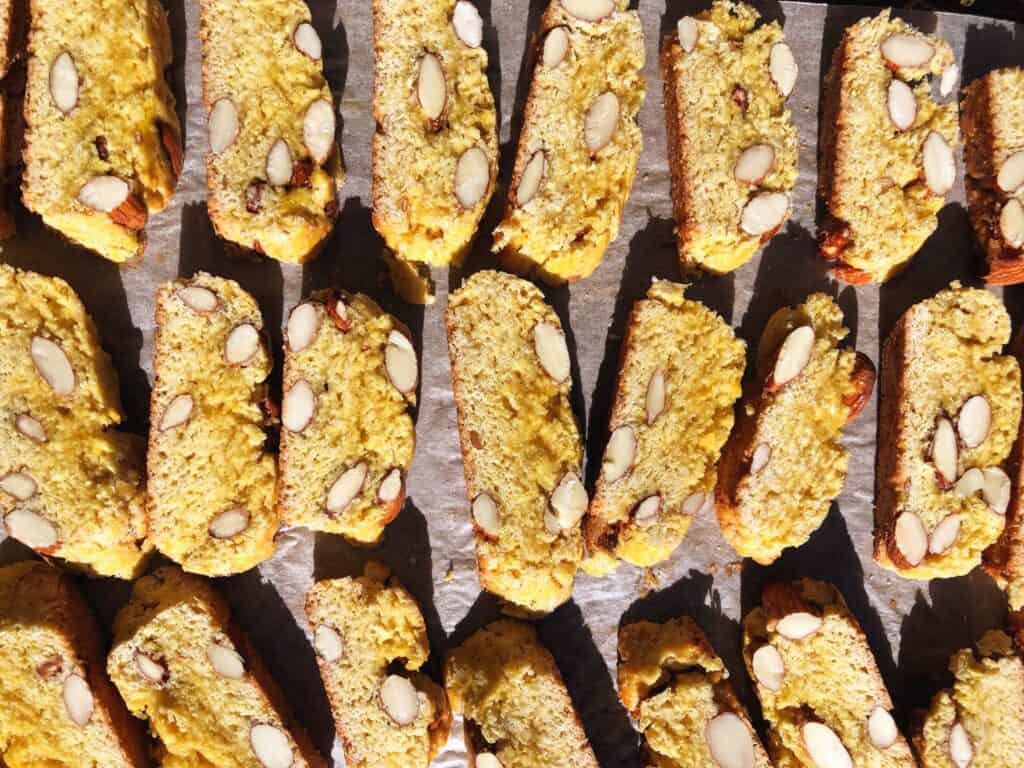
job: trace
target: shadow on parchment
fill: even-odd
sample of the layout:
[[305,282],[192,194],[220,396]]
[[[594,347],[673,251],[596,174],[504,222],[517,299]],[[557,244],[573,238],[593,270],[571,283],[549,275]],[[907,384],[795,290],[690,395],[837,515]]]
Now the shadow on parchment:
[[183,153],[187,151],[188,143],[187,98],[185,64],[187,57],[186,52],[190,43],[199,46],[198,40],[190,40],[188,34],[185,5],[185,0],[162,0],[167,12],[167,19],[171,37],[172,51],[176,52],[170,67],[163,73],[175,100],[175,108],[181,132],[181,145]]

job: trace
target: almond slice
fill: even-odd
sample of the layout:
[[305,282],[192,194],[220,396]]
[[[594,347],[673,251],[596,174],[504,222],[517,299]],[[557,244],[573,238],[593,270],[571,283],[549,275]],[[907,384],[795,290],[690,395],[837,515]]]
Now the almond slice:
[[754,747],[749,728],[741,718],[732,712],[723,712],[708,721],[705,731],[705,739],[716,766],[720,768],[754,768]]
[[890,713],[883,706],[876,706],[869,716],[867,723],[867,730],[869,739],[873,746],[881,750],[885,750],[891,747],[899,737],[899,732],[895,722]]
[[41,336],[34,336],[31,341],[30,350],[31,357],[38,372],[57,396],[69,396],[74,392],[76,384],[76,377],[71,364],[66,354],[60,345],[52,340]]
[[997,185],[1003,191],[1009,193],[1014,193],[1024,185],[1024,150],[1014,153],[1005,160],[1000,167],[997,177]]
[[287,142],[279,138],[274,142],[269,151],[266,159],[265,170],[268,181],[273,185],[280,186],[288,184],[292,178],[294,170],[294,165],[291,151]]
[[918,68],[925,67],[931,60],[934,54],[934,47],[925,39],[917,35],[898,33],[890,36],[883,40],[880,47],[881,54],[887,63],[894,68]]
[[615,0],[561,0],[561,4],[565,11],[578,19],[588,22],[595,22],[600,21],[609,16],[615,11]]
[[518,206],[522,207],[531,201],[536,195],[539,190],[547,168],[546,153],[542,150],[538,150],[532,154],[521,174],[516,191],[516,201]]
[[480,752],[475,755],[475,768],[504,768],[503,764],[500,761],[493,753],[487,752]]
[[557,67],[563,62],[569,52],[570,40],[568,29],[562,25],[551,29],[545,37],[541,58],[544,67],[550,69]]
[[425,53],[420,61],[417,83],[417,94],[420,105],[428,119],[433,122],[438,121],[444,113],[447,101],[447,88],[445,76],[439,58],[434,53]]
[[753,452],[750,464],[750,474],[755,475],[759,473],[769,462],[771,454],[771,447],[766,443],[761,443],[756,446]]
[[37,513],[27,509],[16,508],[4,517],[4,523],[9,536],[36,551],[45,553],[54,551],[59,541],[58,531],[54,524]]
[[82,186],[77,198],[80,203],[89,209],[100,212],[109,213],[115,210],[125,202],[129,195],[130,190],[127,182],[120,178],[112,175],[101,175],[93,177]]
[[181,288],[176,292],[176,296],[193,311],[201,315],[206,315],[211,313],[217,309],[219,305],[219,301],[216,294],[211,290],[202,286],[192,285]]
[[765,192],[753,196],[746,204],[742,210],[740,224],[741,229],[748,234],[766,239],[781,227],[789,211],[790,202],[788,195],[782,192]]
[[565,336],[561,329],[552,323],[541,321],[534,326],[534,344],[536,353],[542,367],[550,377],[559,383],[568,381],[571,371],[570,359]]
[[955,490],[958,495],[965,496],[970,496],[983,489],[985,482],[985,478],[981,469],[977,468],[971,468],[964,473],[956,483]]
[[771,382],[773,388],[780,388],[798,376],[807,366],[813,353],[815,340],[815,332],[812,326],[807,325],[799,327],[790,332],[783,342],[779,350],[774,367]]
[[942,97],[947,97],[951,95],[959,78],[960,72],[958,65],[951,63],[944,68],[941,77],[939,90]]
[[959,536],[961,525],[961,516],[957,514],[950,514],[941,520],[932,532],[929,540],[928,551],[932,554],[941,555],[951,548]]
[[191,417],[194,406],[194,401],[191,395],[187,394],[184,394],[174,397],[165,409],[161,418],[159,429],[161,432],[169,430],[186,423]]
[[490,185],[490,177],[491,169],[487,154],[479,147],[474,146],[468,149],[462,154],[457,162],[454,179],[454,189],[456,197],[463,208],[469,210],[474,208],[483,200]]
[[294,353],[301,352],[312,344],[318,335],[322,320],[321,312],[317,304],[306,302],[295,307],[290,314],[287,325],[286,338],[290,351]]
[[234,680],[242,679],[245,673],[245,664],[241,656],[235,650],[217,642],[213,642],[207,648],[206,655],[209,662],[216,673],[222,677]]
[[799,69],[795,58],[790,47],[785,43],[779,42],[772,46],[769,57],[769,74],[784,99],[788,98],[795,86],[798,77]]
[[745,149],[738,158],[734,167],[734,177],[741,184],[755,185],[760,184],[771,171],[775,163],[775,153],[773,148],[766,144],[755,144]]
[[685,53],[689,53],[693,51],[697,44],[699,29],[696,20],[689,16],[683,16],[677,23],[677,35],[680,46]]
[[76,65],[72,56],[67,51],[63,51],[55,59],[50,69],[49,76],[49,90],[54,103],[59,111],[66,115],[71,113],[77,105],[79,96],[79,78]]
[[760,647],[754,652],[751,663],[754,676],[767,689],[777,693],[782,689],[785,673],[785,665],[781,654],[773,645],[767,644]]
[[905,131],[912,127],[916,119],[917,113],[917,103],[913,92],[909,85],[901,80],[893,78],[889,85],[887,103],[889,117],[898,130]]
[[236,140],[239,130],[239,118],[237,108],[230,98],[221,98],[214,103],[208,119],[209,143],[210,149],[213,154],[220,154],[230,147]]
[[303,141],[315,163],[322,164],[326,161],[334,145],[336,126],[334,108],[330,101],[322,98],[310,104],[305,113],[303,124]]
[[632,467],[635,460],[637,444],[635,430],[630,426],[626,425],[616,428],[612,433],[608,442],[602,467],[603,478],[606,483],[615,483],[627,474]]
[[84,678],[77,674],[71,674],[65,680],[63,686],[63,701],[68,718],[77,726],[84,727],[91,721],[94,711],[94,697],[88,684]]
[[236,326],[228,335],[225,345],[224,356],[226,362],[232,366],[243,366],[249,363],[257,354],[260,344],[259,332],[253,324],[243,323]]
[[1024,206],[1018,198],[1010,198],[1000,211],[999,225],[1000,233],[1007,244],[1014,248],[1020,248],[1024,243]]
[[26,412],[17,415],[14,421],[15,429],[24,436],[36,442],[42,443],[47,441],[47,434],[41,422],[30,414]]
[[894,536],[896,548],[911,568],[919,565],[926,555],[928,548],[928,537],[926,528],[918,516],[910,512],[902,512],[896,520],[894,528]]
[[661,512],[662,503],[660,495],[652,495],[642,500],[635,508],[633,512],[633,520],[636,525],[642,529],[647,529],[656,523]]
[[343,472],[331,486],[328,492],[326,502],[326,510],[331,515],[337,515],[344,511],[361,493],[368,473],[368,465],[364,462],[360,462]]
[[208,525],[208,533],[212,538],[223,540],[234,538],[247,530],[250,524],[250,514],[245,508],[232,508],[219,513],[212,518]]
[[652,375],[649,381],[646,393],[645,400],[646,418],[648,426],[653,425],[657,419],[664,411],[666,402],[666,391],[665,374],[663,369],[657,369]]
[[969,398],[961,407],[957,420],[957,432],[961,440],[968,449],[974,448],[982,444],[989,434],[991,423],[991,409],[988,401],[983,395],[976,395]]
[[775,629],[780,635],[794,641],[804,639],[815,633],[821,628],[823,621],[819,616],[803,611],[798,611],[789,614],[777,621]]
[[147,654],[137,650],[134,654],[134,660],[141,676],[145,679],[152,683],[161,684],[168,679],[168,671],[165,665],[158,661],[153,657]]
[[1009,477],[1002,469],[996,467],[983,469],[984,485],[982,489],[982,496],[992,511],[1000,515],[1006,515],[1011,493],[1011,483]]
[[613,91],[606,91],[596,98],[589,108],[584,121],[584,141],[591,154],[595,154],[609,144],[618,126],[620,114],[620,104],[618,96]]
[[385,679],[380,688],[380,698],[383,709],[388,716],[396,725],[403,727],[411,724],[416,721],[419,715],[420,707],[419,695],[415,688],[409,680],[401,676],[392,674]]
[[335,628],[325,624],[321,624],[316,627],[314,634],[314,645],[318,655],[328,663],[334,663],[342,658],[344,654],[344,641],[341,635]]
[[312,420],[316,411],[316,398],[312,387],[306,379],[300,379],[288,389],[283,398],[281,419],[283,428],[295,434],[303,432]]
[[332,292],[329,297],[327,304],[327,313],[331,318],[336,328],[346,334],[352,327],[352,319],[348,308],[345,304],[342,297],[339,292]]
[[543,517],[543,522],[545,530],[550,534],[557,536],[562,535],[563,531],[558,521],[558,519],[550,510],[546,510]]
[[22,472],[13,472],[0,477],[0,489],[19,501],[26,501],[31,498],[36,494],[38,487],[36,482],[29,474]]
[[284,731],[274,726],[262,723],[253,725],[250,730],[250,745],[257,759],[264,768],[291,768],[294,762],[294,755],[290,740]]
[[924,143],[922,153],[925,181],[929,189],[936,195],[944,195],[951,190],[955,181],[956,171],[955,162],[952,149],[944,137],[936,131],[930,131]]
[[942,488],[947,488],[956,482],[958,473],[958,447],[956,434],[951,421],[944,417],[938,417],[930,451],[931,458],[937,473]]
[[388,505],[398,499],[401,493],[403,485],[403,478],[401,469],[397,468],[392,468],[385,476],[378,487],[377,494],[377,500]]
[[492,538],[497,537],[500,527],[500,519],[497,504],[489,494],[481,493],[472,501],[472,517],[477,526],[483,533]]
[[452,19],[452,25],[456,35],[465,45],[471,48],[477,48],[482,44],[483,30],[483,21],[479,12],[475,5],[467,0],[459,0],[455,3]]
[[966,730],[961,722],[957,721],[951,726],[948,742],[949,752],[950,757],[957,768],[967,768],[973,760],[974,754],[973,744]]
[[683,513],[693,516],[700,512],[708,498],[705,493],[698,491],[689,495],[684,501],[682,505],[682,509]]
[[562,530],[568,530],[577,525],[586,512],[589,501],[586,491],[578,475],[571,471],[565,474],[558,485],[552,493],[550,499],[550,505]]
[[838,736],[833,730],[823,723],[813,721],[802,724],[801,733],[804,745],[816,768],[853,768],[853,762],[847,750]]
[[309,22],[303,22],[297,25],[293,33],[293,43],[299,51],[312,60],[316,61],[322,59],[322,43],[320,38],[314,27]]
[[397,330],[391,330],[385,350],[384,355],[385,370],[390,381],[400,393],[407,394],[413,392],[417,386],[418,376],[418,365],[415,352],[409,339],[401,332]]

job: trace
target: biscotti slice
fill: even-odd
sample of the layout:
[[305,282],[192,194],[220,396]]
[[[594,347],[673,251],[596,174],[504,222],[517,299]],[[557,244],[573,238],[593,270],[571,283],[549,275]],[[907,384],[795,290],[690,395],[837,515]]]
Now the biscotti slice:
[[148,514],[152,539],[157,548],[187,570],[208,575],[223,575],[245,571],[272,555],[280,518],[275,507],[276,470],[273,456],[265,451],[264,413],[261,409],[272,359],[264,346],[262,317],[256,301],[235,282],[199,272],[194,278],[166,283],[157,292],[154,355],[154,379],[150,410],[151,427],[148,456]]
[[[23,203],[64,236],[112,261],[122,262],[141,254],[145,245],[145,226],[149,211],[160,211],[168,204],[181,171],[183,152],[174,99],[164,75],[174,58],[165,11],[157,0],[112,0],[99,7],[94,0],[33,0],[30,4],[29,53],[25,103]],[[97,22],[98,17],[117,20],[116,24]]]
[[398,259],[432,265],[459,263],[470,245],[493,192],[498,160],[495,104],[487,78],[488,55],[482,46],[483,22],[475,4],[467,0],[373,0],[375,68],[374,73],[374,112],[376,123],[372,149],[374,226]]
[[505,267],[556,284],[587,277],[598,266],[609,243],[617,237],[622,212],[631,188],[643,142],[637,116],[646,91],[642,72],[645,61],[644,39],[639,13],[627,10],[628,0],[552,0],[542,18],[533,57],[535,61],[504,219],[495,231],[493,247]]
[[1005,469],[1017,434],[1022,407],[1020,365],[1014,358],[999,354],[1010,337],[1010,319],[999,298],[984,290],[962,288],[955,281],[949,288],[907,310],[885,341],[883,352],[875,518],[875,560],[908,578],[925,579],[963,575],[981,563],[983,551],[997,540],[1004,527],[1012,483]]
[[445,316],[465,478],[474,525],[481,586],[528,613],[548,613],[568,599],[583,552],[580,524],[589,502],[582,480],[582,443],[570,403],[571,367],[566,339],[558,317],[533,284],[499,271],[478,272],[451,295]]
[[800,307],[780,309],[770,318],[759,342],[757,374],[760,391],[749,395],[719,463],[715,506],[723,534],[739,554],[766,565],[777,559],[785,548],[801,546],[824,521],[832,501],[841,491],[846,478],[848,454],[840,443],[843,426],[854,418],[871,398],[875,377],[875,367],[864,354],[837,345],[848,335],[839,306],[828,295],[812,294]]
[[0,511],[7,534],[38,552],[95,575],[131,578],[142,568],[152,546],[147,540],[144,495],[144,440],[116,430],[123,417],[117,378],[108,356],[101,348],[96,328],[76,294],[63,280],[0,265]]
[[344,178],[335,137],[336,125],[334,102],[323,73],[321,40],[311,23],[310,11],[303,0],[200,0],[203,101],[207,112],[208,150],[206,158],[209,215],[218,236],[234,244],[284,262],[303,262],[313,258],[331,231],[338,211],[337,190]]
[[163,766],[217,766],[223,768],[327,768],[302,726],[296,723],[283,696],[244,634],[232,623],[228,605],[204,579],[167,566],[135,583],[130,599],[115,618],[113,646],[106,664],[110,675],[133,715],[148,721],[151,732],[160,741],[158,756]]
[[958,141],[958,118],[956,102],[940,104],[932,100],[929,75],[942,75],[944,90],[951,91],[958,75],[951,48],[942,38],[923,34],[900,18],[891,18],[889,9],[849,26],[836,50],[824,85],[820,144],[819,195],[828,213],[818,230],[819,249],[827,260],[839,260],[833,275],[850,283],[885,281],[905,267],[937,226],[937,215],[957,176],[953,150]]
[[990,284],[1015,284],[1024,282],[1024,127],[1020,119],[1024,111],[1024,69],[1017,67],[994,70],[976,80],[964,89],[961,117],[965,143],[966,189],[969,213],[973,229],[986,259],[987,269],[986,282]]
[[723,662],[715,653],[701,629],[690,617],[684,616],[661,624],[643,621],[623,626],[619,631],[618,654],[619,697],[638,723],[642,735],[646,763],[661,768],[704,768],[708,766],[726,766],[740,768],[773,768],[743,706],[736,697]]
[[633,308],[623,348],[622,361],[609,428],[610,435],[585,527],[588,556],[583,567],[595,575],[614,569],[617,557],[643,568],[666,560],[681,542],[695,513],[712,508],[718,458],[733,425],[733,406],[741,394],[741,381],[745,364],[745,347],[722,318],[699,302],[684,298],[685,286],[658,280]]
[[553,657],[540,641],[534,628],[529,624],[512,620],[500,620],[480,629],[447,656],[445,667],[445,688],[453,711],[463,717],[466,743],[471,765],[481,768],[515,768],[519,766],[559,766],[563,768],[595,768],[599,766]]
[[964,649],[953,655],[948,666],[955,679],[952,687],[935,695],[929,709],[919,720],[913,739],[921,768],[1001,768],[1024,765],[1024,667],[1010,637],[1001,631],[990,631],[982,637],[976,650]]
[[744,620],[744,661],[755,685],[769,729],[768,746],[775,765],[785,768],[916,768],[908,743],[901,735],[891,715],[892,703],[863,632],[836,587],[824,582],[805,579],[791,584],[775,583],[764,587],[761,606],[751,611]]
[[307,596],[306,606],[321,674],[344,747],[347,768],[425,768],[448,739],[451,715],[443,689],[418,670],[427,660],[429,648],[425,621],[413,597],[389,572],[383,564],[370,561],[363,576],[316,582]]
[[0,763],[12,768],[144,768],[150,764],[141,728],[128,712],[106,674],[99,630],[87,606],[67,576],[46,564],[31,560],[0,568],[0,699]]
[[413,456],[416,429],[407,410],[415,404],[419,368],[408,329],[366,296],[333,290],[318,293],[292,310],[287,323],[282,408],[278,508],[283,522],[342,535],[356,542],[371,544],[378,542],[387,524],[399,514],[405,497],[406,473]]
[[777,21],[756,26],[760,14],[749,5],[729,0],[716,0],[710,9],[695,17],[680,18],[676,32],[664,38],[661,55],[673,202],[679,257],[684,270],[700,269],[717,274],[729,272],[747,262],[782,226],[790,214],[790,196],[797,177],[797,134],[786,101],[796,82],[797,64]]

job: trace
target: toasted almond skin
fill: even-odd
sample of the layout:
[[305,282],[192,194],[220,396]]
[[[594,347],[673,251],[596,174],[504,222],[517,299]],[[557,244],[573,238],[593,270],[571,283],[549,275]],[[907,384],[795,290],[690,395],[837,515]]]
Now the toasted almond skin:
[[134,193],[129,193],[126,199],[116,208],[109,212],[108,216],[114,223],[132,230],[137,231],[143,230],[148,219],[148,211],[145,205]]
[[1014,285],[1024,282],[1024,257],[1014,259],[999,259],[988,263],[989,270],[983,279],[987,285]]
[[162,145],[171,166],[172,172],[175,178],[180,176],[183,165],[183,151],[180,138],[177,133],[166,123],[162,121],[157,121],[158,128]]
[[845,264],[840,264],[833,268],[831,273],[834,279],[853,285],[860,285],[872,282],[873,278],[869,273],[852,266]]
[[337,305],[342,299],[340,292],[336,289],[332,289],[329,294],[327,302],[327,311],[335,325],[340,331],[345,332],[349,331],[352,326],[351,314],[346,312],[344,316],[339,313],[337,309]]
[[818,231],[818,246],[821,256],[829,261],[840,260],[842,252],[848,248],[852,241],[851,229],[848,224],[830,215],[824,225]]
[[854,366],[851,377],[855,390],[844,398],[844,402],[850,409],[846,424],[854,420],[860,413],[870,400],[874,389],[877,375],[875,365],[864,353],[856,351]]

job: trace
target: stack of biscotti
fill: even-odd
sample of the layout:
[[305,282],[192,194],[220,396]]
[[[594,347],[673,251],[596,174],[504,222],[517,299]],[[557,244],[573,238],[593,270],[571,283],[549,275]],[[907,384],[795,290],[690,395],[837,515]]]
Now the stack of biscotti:
[[479,768],[514,768],[518,766],[560,766],[566,768],[595,768],[599,766],[553,657],[540,641],[532,625],[512,620],[500,620],[480,629],[449,654],[445,664],[445,688],[453,711],[464,718],[465,740],[471,764]]
[[272,360],[262,339],[263,325],[258,304],[236,282],[201,273],[192,278],[165,284],[157,291],[153,386],[150,411],[151,423],[148,457],[148,515],[153,543],[160,551],[190,571],[207,575],[223,575],[245,571],[272,555],[280,518],[275,508],[275,461],[264,449],[266,416],[261,408]]
[[167,566],[135,583],[130,599],[115,618],[113,646],[107,661],[108,672],[134,716],[148,720],[152,734],[160,740],[158,757],[163,766],[218,766],[222,768],[327,768],[305,731],[296,723],[283,696],[244,634],[231,621],[228,605],[204,579]]
[[985,256],[987,268],[986,282],[993,284],[1014,284],[1024,282],[1024,125],[1020,122],[1024,108],[1024,69],[1017,67],[993,70],[965,87],[961,113],[965,146],[966,188],[969,214],[975,234]]
[[780,309],[769,319],[758,348],[757,392],[751,392],[719,463],[716,508],[723,534],[739,554],[766,565],[779,557],[785,548],[801,546],[824,521],[831,503],[844,487],[849,455],[839,442],[843,426],[854,418],[871,398],[875,377],[874,365],[864,354],[837,346],[848,335],[839,306],[826,294],[812,294],[800,307]]
[[617,565],[616,557],[643,568],[666,560],[681,542],[695,513],[712,509],[719,455],[733,425],[733,407],[741,392],[741,381],[745,364],[745,347],[722,318],[700,303],[684,298],[685,286],[658,280],[633,308],[623,346],[616,395],[609,426],[610,437],[584,529],[588,555],[583,567],[592,574],[606,573]]
[[916,768],[910,748],[891,716],[892,704],[863,631],[836,588],[827,583],[806,579],[792,584],[774,583],[764,588],[761,606],[751,611],[744,620],[744,661],[753,680],[769,727],[768,745],[774,764],[791,768]]
[[383,564],[370,561],[363,576],[316,582],[307,596],[306,606],[321,674],[345,750],[346,765],[350,768],[426,768],[449,737],[451,715],[443,689],[418,670],[427,660],[429,648],[425,622],[413,596],[389,572]]
[[202,62],[203,101],[206,109],[209,146],[206,159],[209,214],[217,235],[234,244],[285,262],[303,262],[313,258],[333,228],[338,209],[337,190],[344,177],[335,137],[336,123],[333,98],[322,71],[323,46],[304,0],[203,0],[199,3]]
[[1001,631],[990,631],[982,637],[976,650],[962,649],[950,659],[949,667],[955,679],[952,688],[936,694],[928,711],[920,717],[912,739],[922,768],[995,768],[1024,765],[1024,666],[1011,638]]
[[408,412],[415,403],[419,368],[408,329],[364,295],[332,290],[316,294],[293,309],[287,322],[277,505],[282,521],[342,535],[354,541],[373,545],[380,539],[386,525],[398,515],[405,497],[406,473],[413,456],[416,429]]
[[558,317],[532,283],[501,272],[485,271],[477,273],[451,295],[445,317],[466,484],[474,524],[481,586],[530,614],[548,613],[568,599],[583,552],[580,524],[589,502],[582,480],[582,444],[570,402],[571,364],[566,339]]
[[41,216],[44,222],[72,240],[112,261],[122,262],[141,254],[145,245],[144,228],[150,211],[160,211],[168,204],[182,166],[183,153],[174,99],[164,75],[174,57],[165,11],[157,0],[117,0],[98,6],[91,0],[34,0],[30,3],[29,54],[26,91],[23,196],[24,205]]
[[956,171],[953,149],[958,141],[958,109],[954,102],[940,104],[932,99],[929,75],[942,75],[942,90],[950,94],[959,75],[950,46],[938,37],[923,34],[900,18],[892,18],[888,9],[849,27],[835,51],[823,92],[818,195],[829,213],[818,229],[819,250],[826,259],[839,261],[833,275],[850,283],[887,280],[906,266],[937,226],[937,215],[954,183]]
[[535,61],[504,219],[494,233],[494,249],[505,267],[555,284],[587,277],[598,266],[609,243],[617,237],[622,212],[631,188],[643,142],[637,118],[646,90],[642,73],[645,57],[643,32],[638,12],[627,10],[628,0],[552,0],[541,21],[534,57]]
[[[374,111],[377,127],[373,140],[373,224],[399,260],[422,265],[446,265],[462,261],[493,192],[498,160],[495,102],[487,79],[488,55],[482,46],[483,22],[475,4],[467,0],[373,0],[375,68],[374,81]],[[415,298],[410,291],[403,292],[410,301]]]
[[100,631],[88,608],[68,577],[41,562],[22,562],[0,569],[0,682],[0,763],[15,768],[46,766],[50,768],[145,768],[150,764],[141,727],[130,716],[105,672]]
[[736,697],[723,662],[715,653],[698,625],[690,617],[685,616],[660,624],[643,621],[623,626],[619,632],[618,654],[619,697],[639,723],[647,763],[662,768],[689,768],[693,766],[733,766],[745,768],[771,768],[771,764],[743,706]]
[[962,288],[957,283],[907,310],[884,343],[877,462],[877,496],[875,514],[875,560],[908,578],[925,579],[964,575],[980,563],[984,550],[994,543],[1003,531],[1012,488],[1006,465],[1018,433],[1022,404],[1020,366],[1014,358],[999,354],[1010,337],[1010,319],[999,298],[984,290]]
[[101,349],[96,328],[77,296],[64,281],[0,265],[0,511],[7,534],[43,555],[60,558],[66,564],[98,575],[132,579],[143,566],[151,546],[147,539],[144,497],[144,440],[115,430],[123,418],[116,375],[107,354]]
[[719,274],[731,271],[745,263],[781,228],[790,212],[790,195],[797,176],[797,134],[785,102],[795,86],[798,67],[777,21],[755,27],[760,14],[749,5],[728,0],[716,0],[709,11],[679,20],[676,33],[664,38],[661,55],[672,190],[679,256],[684,270],[700,269]]

